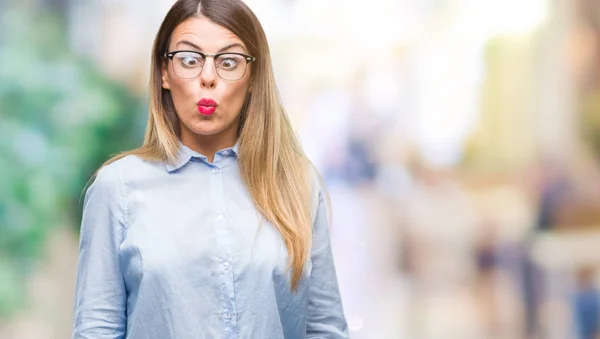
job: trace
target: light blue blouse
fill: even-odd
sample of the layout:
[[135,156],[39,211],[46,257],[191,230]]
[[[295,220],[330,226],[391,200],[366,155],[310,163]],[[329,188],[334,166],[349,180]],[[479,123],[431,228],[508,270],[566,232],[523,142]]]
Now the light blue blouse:
[[237,146],[217,152],[212,164],[204,156],[180,144],[179,160],[176,165],[148,162],[134,156],[128,156],[101,169],[93,183],[86,192],[81,229],[73,326],[73,338],[181,339],[254,338],[259,339],[348,338],[347,324],[343,312],[330,243],[327,208],[322,191],[315,178],[314,200],[313,247],[297,292],[291,293],[287,249],[278,231],[258,213],[240,176],[237,158]]

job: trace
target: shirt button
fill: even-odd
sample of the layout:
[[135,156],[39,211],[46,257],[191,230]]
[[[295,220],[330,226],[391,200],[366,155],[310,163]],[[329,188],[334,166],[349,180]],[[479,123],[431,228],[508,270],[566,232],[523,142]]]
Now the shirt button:
[[229,262],[225,262],[222,264],[225,269],[229,269],[230,265],[230,264]]
[[227,312],[224,315],[225,320],[229,321],[230,320],[231,320],[233,315],[231,314],[233,313]]
[[217,168],[213,168],[212,171],[213,174],[216,175],[221,171]]
[[217,221],[219,222],[223,222],[225,220],[225,216],[223,214],[219,214],[216,218]]

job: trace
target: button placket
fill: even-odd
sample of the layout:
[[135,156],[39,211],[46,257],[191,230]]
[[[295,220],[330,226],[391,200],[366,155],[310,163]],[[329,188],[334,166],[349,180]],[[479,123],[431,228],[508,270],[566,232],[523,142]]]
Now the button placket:
[[[234,271],[232,262],[231,245],[231,231],[230,218],[235,219],[235,215],[228,215],[227,205],[225,198],[224,181],[227,179],[222,167],[227,166],[227,159],[223,156],[224,152],[216,156],[213,164],[208,173],[210,177],[211,187],[214,196],[212,200],[214,207],[212,216],[217,236],[216,240],[220,249],[220,255],[216,268],[220,280],[219,289],[221,289],[222,307],[221,320],[227,324],[226,328],[235,328],[237,321],[237,316]],[[225,336],[229,338],[230,334]]]

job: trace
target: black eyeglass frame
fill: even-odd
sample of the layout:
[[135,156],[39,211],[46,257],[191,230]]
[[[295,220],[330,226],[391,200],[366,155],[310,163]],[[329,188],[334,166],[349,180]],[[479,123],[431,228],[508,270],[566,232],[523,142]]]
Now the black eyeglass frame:
[[[203,58],[205,63],[207,57],[213,58],[213,63],[220,55],[228,55],[232,54],[244,57],[246,62],[246,66],[244,72],[241,77],[235,80],[224,79],[217,70],[218,75],[225,80],[230,81],[235,81],[239,80],[244,77],[245,73],[246,73],[248,64],[252,63],[252,62],[256,61],[256,57],[242,53],[234,52],[224,52],[213,54],[205,53],[197,51],[191,50],[177,50],[175,51],[168,52],[162,55],[172,61],[176,54],[181,53],[194,53],[198,54]],[[190,78],[181,78],[184,79],[193,79],[197,77],[202,73],[202,68],[199,73],[196,77]],[[215,63],[215,69],[219,68]],[[175,75],[180,76],[175,73]]]

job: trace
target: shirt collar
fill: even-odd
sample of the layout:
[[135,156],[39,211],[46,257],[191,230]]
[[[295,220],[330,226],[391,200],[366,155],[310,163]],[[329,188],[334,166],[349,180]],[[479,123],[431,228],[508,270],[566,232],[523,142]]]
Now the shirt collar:
[[[165,163],[165,166],[168,172],[172,172],[177,170],[181,168],[189,162],[194,158],[200,159],[206,162],[207,161],[207,157],[191,149],[185,145],[179,140],[178,143],[179,146],[177,158],[174,163]],[[239,156],[239,141],[236,142],[233,147],[227,148],[219,151],[216,153],[225,156],[229,154],[235,156]]]

